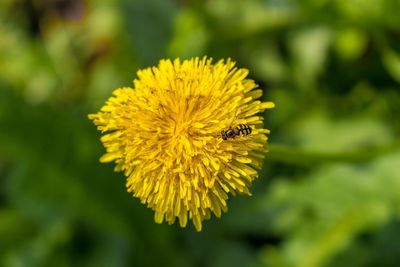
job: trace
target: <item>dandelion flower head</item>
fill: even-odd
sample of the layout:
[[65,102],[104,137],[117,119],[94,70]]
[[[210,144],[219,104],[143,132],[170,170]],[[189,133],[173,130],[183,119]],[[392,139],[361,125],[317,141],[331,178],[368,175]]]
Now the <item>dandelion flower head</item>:
[[[106,149],[106,154],[100,158],[101,162],[116,161],[115,171],[122,171],[127,178],[126,189],[155,212],[155,221],[161,224],[164,220],[171,224],[178,218],[181,227],[185,227],[191,219],[197,231],[201,231],[203,220],[210,218],[212,213],[220,218],[222,211],[227,212],[227,201],[229,194],[250,194],[249,188],[252,182],[257,176],[257,171],[261,166],[266,149],[268,129],[263,129],[263,118],[259,113],[274,106],[273,102],[263,102],[258,100],[263,94],[253,80],[246,78],[249,70],[237,68],[230,59],[213,64],[210,58],[183,60],[161,60],[158,66],[139,70],[132,86],[116,89],[98,113],[88,116],[103,134],[101,140]],[[234,136],[225,140],[221,136],[221,130],[234,129],[241,124],[251,127],[251,134]]]

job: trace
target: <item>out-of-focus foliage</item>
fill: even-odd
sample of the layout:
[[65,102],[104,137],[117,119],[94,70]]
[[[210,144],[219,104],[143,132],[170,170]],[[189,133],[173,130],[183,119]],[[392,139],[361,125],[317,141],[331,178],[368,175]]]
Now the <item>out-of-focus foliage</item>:
[[[177,266],[358,267],[394,267],[400,265],[400,42],[400,0],[210,0],[206,1],[138,0],[5,0],[0,2],[0,266]],[[160,58],[202,56],[211,56],[217,59],[231,57],[242,67],[246,67],[264,90],[266,99],[274,101],[277,107],[266,116],[267,127],[272,130],[270,152],[266,158],[265,167],[253,188],[253,198],[231,198],[229,212],[221,218],[207,221],[201,234],[192,228],[182,229],[178,226],[158,225],[153,222],[152,212],[126,193],[123,174],[113,172],[113,165],[100,165],[97,160],[103,152],[97,132],[87,119],[87,114],[96,111],[115,88],[130,84],[138,68],[156,64]]]

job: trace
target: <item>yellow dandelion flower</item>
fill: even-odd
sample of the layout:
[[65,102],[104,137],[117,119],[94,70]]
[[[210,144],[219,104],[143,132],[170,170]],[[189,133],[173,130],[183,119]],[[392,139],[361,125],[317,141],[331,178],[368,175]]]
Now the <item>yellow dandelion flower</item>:
[[205,57],[181,61],[161,60],[158,66],[138,71],[138,79],[134,80],[134,88],[126,87],[115,90],[110,98],[97,114],[89,115],[100,131],[106,133],[101,139],[107,152],[99,161],[104,162],[116,161],[116,171],[123,171],[127,178],[126,189],[155,211],[155,222],[162,223],[165,219],[170,225],[178,218],[181,227],[185,227],[188,220],[192,220],[197,231],[201,231],[203,220],[209,219],[212,212],[219,218],[222,211],[227,212],[228,193],[234,194],[241,193],[250,195],[249,187],[257,175],[256,169],[260,168],[266,147],[268,130],[262,128],[264,118],[256,114],[275,106],[272,102],[262,102],[258,99],[263,94],[253,80],[246,78],[249,70],[236,68],[234,63],[230,59],[212,64],[212,60]]

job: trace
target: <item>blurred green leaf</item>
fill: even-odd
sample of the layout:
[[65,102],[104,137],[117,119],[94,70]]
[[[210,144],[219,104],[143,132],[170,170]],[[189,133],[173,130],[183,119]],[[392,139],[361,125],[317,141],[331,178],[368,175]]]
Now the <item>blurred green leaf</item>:
[[398,82],[400,82],[400,55],[394,51],[392,50],[386,49],[388,50],[383,51],[383,61],[390,75]]
[[[318,168],[306,179],[293,183],[288,180],[282,180],[274,186],[268,197],[269,208],[281,210],[273,222],[278,231],[282,232],[290,237],[283,245],[280,252],[287,261],[289,266],[322,266],[329,261],[332,256],[349,246],[356,236],[363,232],[373,231],[399,215],[400,200],[397,190],[400,186],[399,173],[397,166],[400,162],[400,153],[395,153],[380,158],[362,168],[358,166],[344,165],[329,165]],[[269,257],[270,250],[266,250],[265,257]]]
[[[399,64],[400,0],[304,0],[216,0],[210,1],[176,0],[17,1],[7,0],[0,3],[0,266],[270,266],[291,267],[295,266],[394,267],[399,266],[400,210],[399,147],[400,121]],[[87,114],[96,112],[115,88],[131,85],[138,69],[156,64],[160,58],[206,56],[217,59],[229,57],[248,70],[264,93],[263,99],[276,102],[276,108],[265,113],[265,126],[271,130],[269,151],[259,178],[253,183],[252,196],[229,198],[229,212],[220,218],[207,221],[201,234],[190,228],[155,224],[152,211],[126,192],[124,175],[113,172],[113,164],[102,165],[97,161],[104,151],[95,128],[87,118]]]
[[209,37],[206,26],[201,17],[195,11],[191,10],[184,10],[177,15],[175,23],[174,36],[170,43],[168,47],[168,54],[173,58],[179,57],[186,58],[194,57],[205,54],[205,47],[207,44]]
[[368,40],[367,36],[363,32],[358,29],[342,29],[336,34],[335,43],[335,47],[337,52],[340,57],[346,60],[354,60],[360,57],[364,53],[366,52],[367,44]]

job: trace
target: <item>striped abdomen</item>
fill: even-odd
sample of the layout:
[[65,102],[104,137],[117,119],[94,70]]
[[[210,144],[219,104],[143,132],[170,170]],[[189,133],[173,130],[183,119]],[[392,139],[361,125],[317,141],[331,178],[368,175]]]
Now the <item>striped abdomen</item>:
[[240,124],[234,128],[231,127],[226,130],[222,130],[221,132],[221,136],[223,140],[233,139],[237,136],[245,136],[249,135],[252,131],[251,127],[249,125],[245,124]]
[[235,131],[236,135],[246,136],[250,134],[252,131],[251,127],[249,125],[245,124],[239,124],[239,125],[235,127]]

